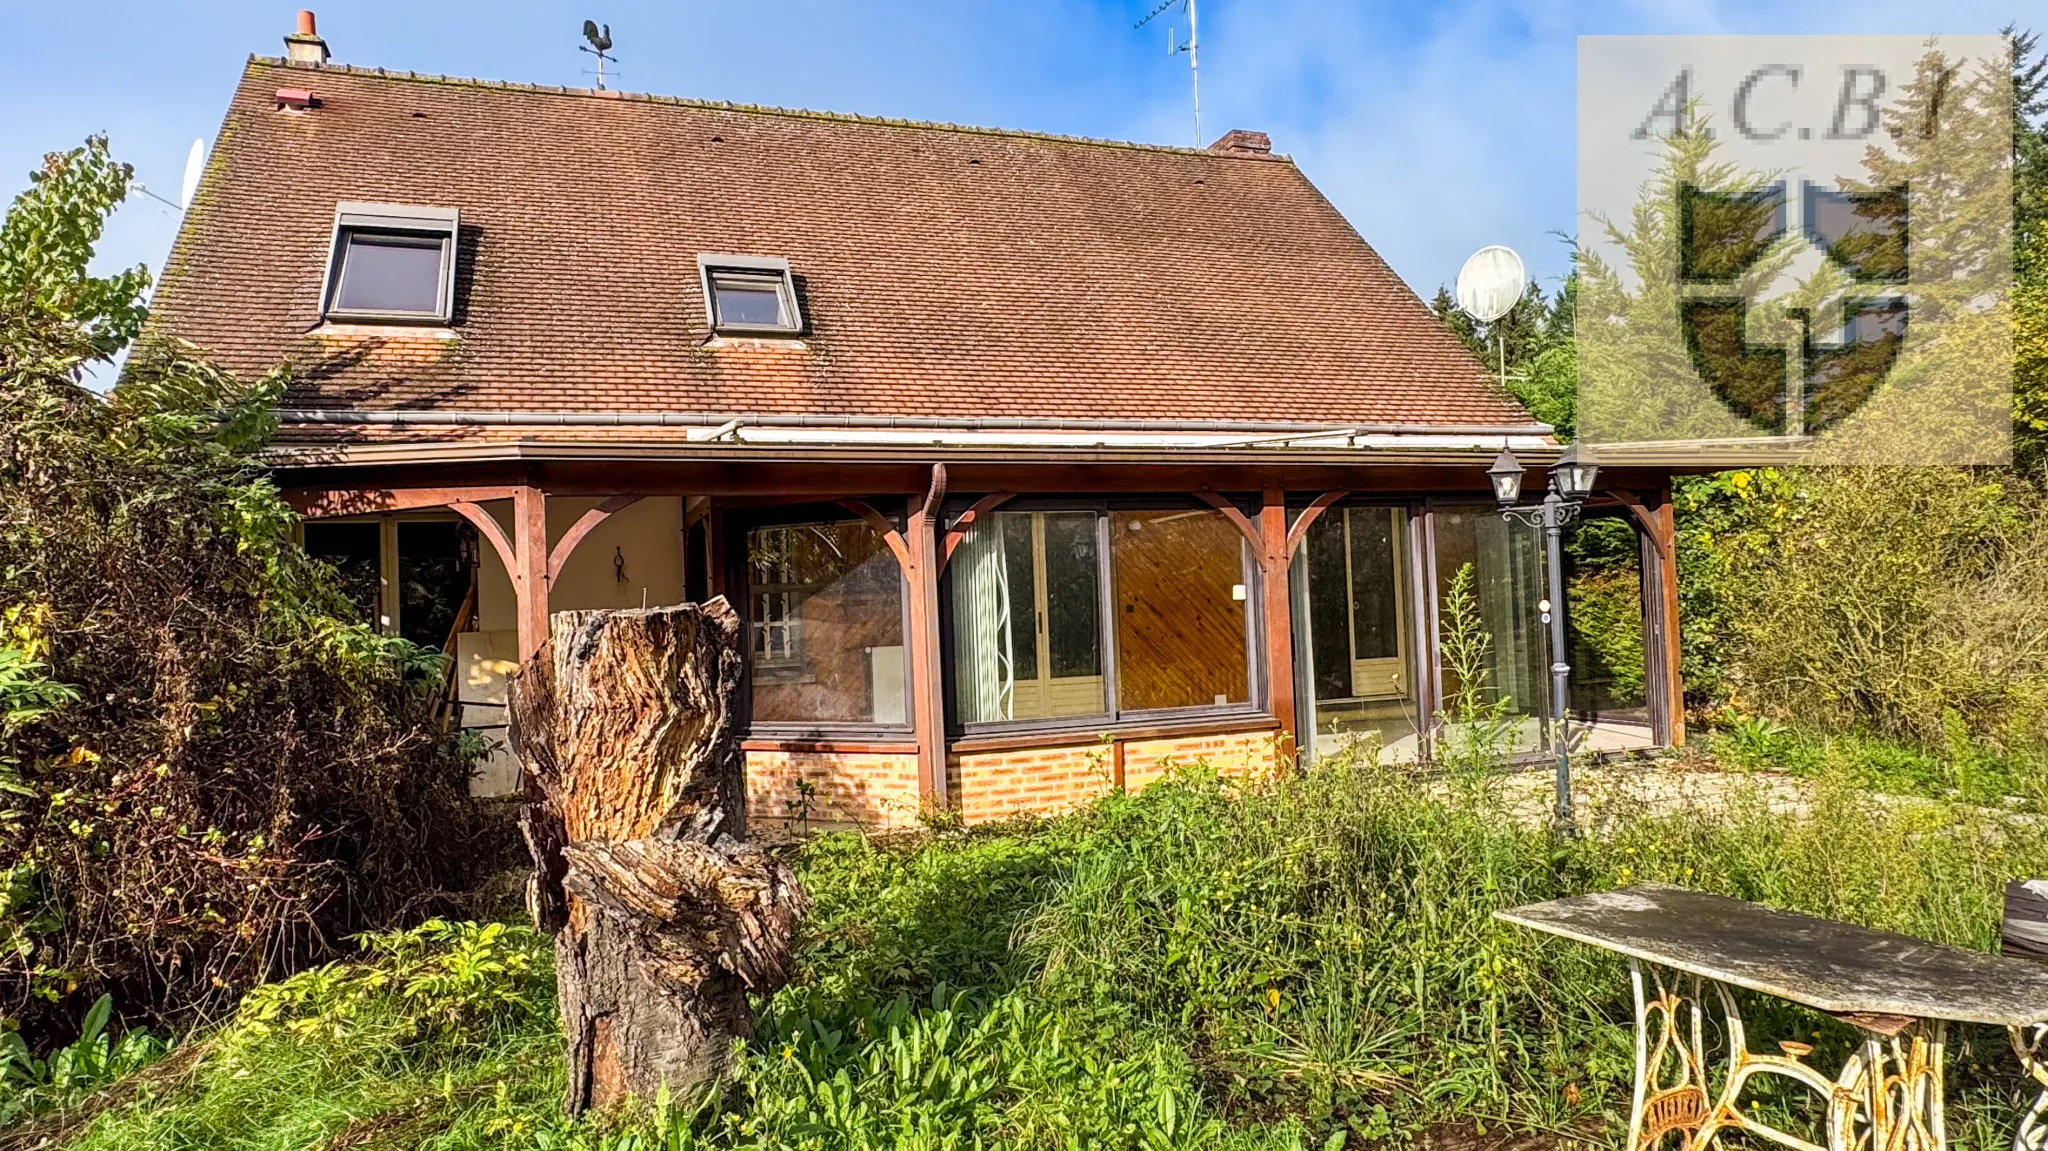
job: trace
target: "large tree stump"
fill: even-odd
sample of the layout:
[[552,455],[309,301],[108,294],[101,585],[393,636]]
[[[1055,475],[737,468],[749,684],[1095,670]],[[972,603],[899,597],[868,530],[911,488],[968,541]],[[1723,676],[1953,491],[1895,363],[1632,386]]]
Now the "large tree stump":
[[653,1092],[664,1082],[677,1095],[711,1084],[726,1074],[733,1037],[751,1034],[747,994],[772,990],[785,982],[792,936],[808,904],[792,872],[781,860],[744,841],[745,799],[738,716],[743,656],[741,622],[722,597],[705,604],[640,610],[560,612],[551,617],[551,636],[515,679],[511,696],[512,741],[528,776],[528,799],[521,820],[535,862],[528,903],[537,925],[554,933],[559,995],[569,1060],[565,1106],[571,1114]]

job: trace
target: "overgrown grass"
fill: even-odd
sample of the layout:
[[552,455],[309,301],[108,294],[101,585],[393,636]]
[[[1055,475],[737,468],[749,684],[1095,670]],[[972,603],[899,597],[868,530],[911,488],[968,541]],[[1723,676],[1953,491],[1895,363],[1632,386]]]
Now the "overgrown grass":
[[2048,761],[2035,751],[1991,749],[1969,738],[1952,717],[1945,747],[1938,753],[1878,735],[1800,731],[1763,718],[1730,715],[1719,730],[1704,734],[1697,751],[1727,766],[1750,771],[1781,771],[1809,778],[1839,776],[1869,790],[2035,812],[2048,811]]
[[[1515,903],[1649,879],[1669,880],[1983,949],[1994,943],[2004,880],[2048,873],[2048,840],[1970,805],[1881,803],[1839,778],[1820,780],[1803,812],[1774,813],[1759,792],[1714,808],[1646,809],[1617,794],[1588,814],[1599,834],[1560,843],[1516,814],[1492,779],[1472,773],[1433,787],[1369,762],[1336,762],[1279,784],[1239,785],[1199,770],[1068,818],[885,842],[824,835],[802,848],[802,870],[817,903],[795,984],[764,1005],[730,1093],[692,1108],[657,1099],[633,1114],[572,1122],[559,1117],[560,1064],[544,944],[519,929],[499,929],[487,948],[503,970],[449,958],[477,948],[482,928],[383,938],[381,958],[304,975],[253,996],[185,1077],[140,1091],[71,1144],[76,1148],[287,1147],[561,1148],[1334,1147],[1405,1137],[1443,1121],[1616,1139],[1630,1063],[1624,976],[1619,961],[1500,925],[1489,913]],[[1959,1151],[1990,1150],[2009,1138],[2021,1090],[2001,1033],[1964,1032],[1951,1078],[1951,1134]],[[1794,1008],[1752,1004],[1758,1042],[1800,1037],[1839,1057],[1848,1039],[1839,1025]]]

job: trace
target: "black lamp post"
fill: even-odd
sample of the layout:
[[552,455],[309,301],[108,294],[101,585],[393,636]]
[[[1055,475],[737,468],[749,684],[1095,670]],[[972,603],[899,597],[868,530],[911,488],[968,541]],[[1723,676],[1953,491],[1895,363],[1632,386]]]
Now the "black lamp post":
[[1589,454],[1573,443],[1551,467],[1548,487],[1540,504],[1518,505],[1524,468],[1506,446],[1486,472],[1505,520],[1544,530],[1548,597],[1539,605],[1543,620],[1549,627],[1551,690],[1550,723],[1556,751],[1556,794],[1552,825],[1559,834],[1572,835],[1574,823],[1570,788],[1569,744],[1566,735],[1569,663],[1565,662],[1564,597],[1561,554],[1561,528],[1577,519],[1595,484],[1598,467]]

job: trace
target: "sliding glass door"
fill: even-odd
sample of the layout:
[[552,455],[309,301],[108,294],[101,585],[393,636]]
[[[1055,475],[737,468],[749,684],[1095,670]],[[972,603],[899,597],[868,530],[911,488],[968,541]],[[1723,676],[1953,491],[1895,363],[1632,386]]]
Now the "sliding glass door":
[[1290,578],[1295,634],[1297,698],[1304,701],[1298,738],[1309,755],[1333,754],[1359,739],[1374,741],[1390,759],[1413,759],[1418,751],[1417,732],[1422,720],[1412,667],[1408,531],[1406,512],[1391,508],[1333,508],[1314,521],[1292,563]]
[[1540,530],[1508,522],[1492,508],[1439,508],[1431,512],[1436,603],[1435,636],[1443,711],[1455,722],[1463,698],[1477,707],[1498,705],[1513,722],[1510,751],[1527,752],[1547,747],[1546,718],[1549,713],[1547,636],[1538,605],[1547,598],[1544,549]]
[[1093,511],[997,513],[966,534],[949,567],[953,588],[956,699],[962,723],[980,723],[1107,712],[1101,645],[1099,516]]

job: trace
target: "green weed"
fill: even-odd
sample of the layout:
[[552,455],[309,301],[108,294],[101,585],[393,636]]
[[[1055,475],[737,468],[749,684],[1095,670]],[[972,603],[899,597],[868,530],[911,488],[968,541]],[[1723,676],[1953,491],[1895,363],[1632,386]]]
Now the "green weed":
[[[1837,773],[1818,778],[1802,811],[1774,810],[1760,785],[1708,806],[1642,802],[1618,790],[1588,806],[1585,837],[1560,842],[1490,788],[1421,784],[1412,774],[1356,756],[1277,782],[1231,781],[1201,767],[1069,817],[877,840],[824,834],[800,848],[799,865],[815,901],[793,986],[757,1006],[757,1034],[740,1046],[731,1088],[709,1099],[659,1097],[627,1112],[572,1121],[560,1116],[561,1063],[546,943],[522,929],[447,925],[371,940],[371,958],[306,974],[248,998],[185,1082],[141,1090],[70,1145],[78,1149],[380,1147],[645,1151],[757,1148],[1330,1148],[1402,1141],[1443,1122],[1612,1140],[1623,1117],[1631,1057],[1625,975],[1617,959],[1504,926],[1490,913],[1518,902],[1660,879],[1978,948],[1994,945],[2004,880],[2048,873],[2048,843],[1979,806],[1882,802]],[[1958,1151],[1990,1151],[2008,1139],[2023,1090],[1999,1034],[1963,1030],[1950,1082],[1951,1139]],[[1841,1024],[1784,1004],[1746,1003],[1757,1043],[1797,1037],[1838,1058],[1850,1041]],[[1813,1119],[1798,1099],[1771,1101],[1793,1124]]]

